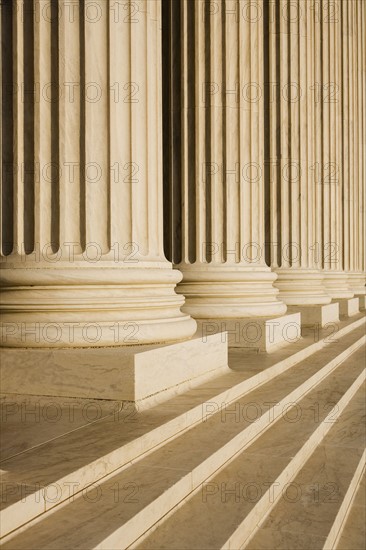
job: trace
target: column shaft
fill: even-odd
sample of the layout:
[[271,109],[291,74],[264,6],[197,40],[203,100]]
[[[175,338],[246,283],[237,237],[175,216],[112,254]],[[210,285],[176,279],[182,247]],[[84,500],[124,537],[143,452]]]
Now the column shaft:
[[[62,0],[49,6],[50,12],[34,15],[45,6],[34,1],[20,1],[2,5],[2,16],[12,23],[12,46],[7,53],[15,58],[12,80],[3,71],[3,86],[15,85],[17,92],[13,95],[11,128],[15,145],[11,161],[13,165],[14,193],[6,186],[6,201],[13,205],[13,217],[8,216],[2,244],[2,311],[3,345],[8,346],[44,347],[126,345],[174,341],[191,337],[197,324],[179,309],[185,300],[173,290],[182,275],[165,259],[163,251],[160,88],[161,84],[161,41],[160,2],[138,1],[127,17],[120,4],[102,0],[94,2],[87,0],[77,5]],[[24,103],[20,92],[24,83]]]
[[[263,7],[260,3],[254,11],[238,0],[230,3],[219,1],[213,6],[203,1],[166,3],[166,26],[163,31],[169,33],[173,51],[180,50],[182,54],[178,63],[167,71],[170,87],[167,95],[172,105],[174,97],[181,93],[179,115],[171,111],[165,143],[168,168],[166,212],[170,219],[170,228],[166,241],[167,253],[183,273],[183,281],[177,288],[187,298],[184,310],[199,318],[242,318],[256,316],[272,316],[284,313],[287,307],[276,298],[278,292],[272,285],[276,277],[266,265],[264,254],[264,102],[263,79]],[[181,141],[177,143],[172,136],[181,134]],[[177,231],[181,219],[181,232]]]
[[[342,205],[344,200],[344,179],[342,146],[341,111],[345,102],[342,95],[340,35],[342,16],[340,2],[331,2],[326,0],[323,2],[322,17],[323,48],[322,57],[324,66],[322,86],[322,104],[325,120],[323,138],[323,172],[322,181],[325,207],[324,214],[324,229],[323,262],[326,289],[331,298],[351,298],[353,294],[348,285],[348,280],[343,268],[343,240],[344,234],[342,229],[343,221]],[[349,195],[352,201],[352,188]]]
[[[267,235],[269,243],[269,261],[279,276],[275,284],[280,289],[280,297],[287,305],[304,305],[327,304],[332,300],[325,291],[323,283],[324,278],[319,268],[320,244],[318,238],[321,233],[321,194],[319,178],[318,156],[321,149],[318,133],[323,122],[326,132],[330,125],[327,117],[322,121],[318,101],[316,85],[319,81],[320,63],[316,61],[319,54],[320,34],[316,19],[316,7],[313,2],[290,2],[284,0],[275,4],[268,27],[270,85],[278,89],[276,101],[270,101],[268,121],[271,137],[270,158],[266,159],[272,168],[270,174],[271,213]],[[328,195],[323,202],[327,206]]]
[[365,61],[363,53],[363,41],[365,24],[363,15],[364,7],[361,3],[351,1],[347,4],[342,3],[343,35],[343,80],[345,123],[346,129],[343,133],[344,139],[344,152],[343,156],[344,168],[344,180],[345,197],[343,209],[344,219],[344,268],[347,274],[349,287],[356,295],[365,294],[365,268],[364,264],[365,234],[365,211],[364,206],[365,184],[364,163],[365,151],[362,146],[364,121],[363,101],[365,70]]

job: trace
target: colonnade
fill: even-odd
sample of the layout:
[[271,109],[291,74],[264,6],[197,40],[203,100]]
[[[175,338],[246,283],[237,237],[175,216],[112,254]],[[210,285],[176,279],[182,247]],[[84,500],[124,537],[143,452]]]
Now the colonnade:
[[[290,244],[290,255],[285,258],[277,251],[268,258],[279,276],[277,283],[282,300],[291,305],[327,303],[326,295],[333,299],[351,298],[356,293],[365,294],[365,130],[364,126],[365,112],[364,84],[365,68],[365,4],[357,1],[330,0],[307,2],[298,1],[272,3],[269,26],[269,81],[279,83],[280,100],[269,103],[270,153],[269,164],[276,167],[270,174],[270,195],[269,218],[270,234],[277,237],[277,242]],[[287,170],[277,169],[281,164],[277,152]]]
[[170,221],[165,240],[169,256],[185,276],[177,289],[186,296],[186,310],[198,318],[223,317],[269,316],[284,306],[322,306],[336,299],[349,298],[365,292],[365,128],[364,72],[365,68],[365,7],[363,2],[283,0],[250,2],[233,0],[217,2],[172,2],[165,26],[171,37],[171,51],[175,51],[175,62],[163,64],[170,87],[165,93],[166,102],[171,105],[165,137],[166,177],[166,215]]
[[132,2],[104,0],[16,0],[4,0],[1,5],[2,63],[2,301],[3,345],[13,347],[109,346],[167,342],[191,338],[197,328],[194,319],[270,318],[284,314],[288,305],[320,305],[365,292],[365,81],[365,4],[356,0],[214,0],[136,0]]

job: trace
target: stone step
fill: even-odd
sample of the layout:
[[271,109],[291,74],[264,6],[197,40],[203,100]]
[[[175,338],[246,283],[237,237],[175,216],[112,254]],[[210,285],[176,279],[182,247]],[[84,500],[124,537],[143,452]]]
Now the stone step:
[[[324,349],[328,350],[336,357],[339,352],[354,342],[365,323],[365,315],[360,315],[355,319],[318,331],[308,330],[298,342],[292,346],[292,353],[287,346],[271,354],[244,353],[238,350],[232,350],[229,361],[231,368],[230,372],[142,413],[137,413],[134,408],[123,407],[101,419],[79,429],[70,430],[70,423],[66,421],[63,436],[55,432],[55,437],[32,448],[31,443],[22,453],[16,452],[24,442],[13,441],[7,450],[8,458],[1,462],[3,499],[0,524],[2,536],[28,522],[122,467],[126,466],[202,421],[207,414],[217,411],[278,376],[307,358]],[[22,421],[17,431],[13,425],[13,433],[32,430],[33,425],[24,426]],[[83,452],[80,452],[80,439],[83,439]],[[12,447],[15,451],[12,457]]]
[[[361,485],[361,481],[365,475],[366,455],[366,451],[365,449],[359,462],[355,472],[342,501],[335,520],[324,544],[323,550],[332,550],[339,547],[338,546],[344,533],[343,544],[349,537],[345,531],[346,521],[348,524],[348,531],[350,530],[351,526],[359,521],[365,514],[359,513],[357,504],[353,506],[354,501]],[[353,511],[352,517],[349,522],[349,515],[352,508]],[[365,538],[363,535],[363,549],[365,545]],[[365,415],[359,419],[361,424]],[[348,548],[356,548],[352,544]],[[363,398],[365,397],[363,393]]]
[[[366,340],[361,327],[342,339],[342,352],[338,347],[341,343],[322,349],[316,357],[311,357],[254,390],[240,399],[228,410],[224,407],[221,411],[203,415],[202,421],[197,425],[137,462],[102,480],[98,486],[68,501],[67,506],[62,506],[42,517],[42,521],[29,527],[24,535],[28,540],[27,545],[29,549],[29,537],[36,537],[35,548],[52,548],[52,544],[60,545],[60,539],[54,532],[54,524],[67,526],[68,536],[63,531],[62,548],[75,547],[86,537],[88,547],[112,548],[121,546],[119,541],[123,540],[123,548],[132,543],[235,455],[251,443],[281,417],[282,411],[310,391],[334,370]],[[99,526],[96,537],[103,537],[96,542],[90,530],[100,517],[105,518],[108,525]],[[21,534],[16,534],[7,544],[16,544],[18,548],[22,548]],[[16,504],[7,510],[8,530]],[[79,541],[70,539],[74,530]],[[70,525],[78,518],[79,527]],[[256,418],[251,417],[254,402]],[[11,462],[12,470],[17,470],[17,465]],[[80,530],[84,524],[86,529],[83,535]],[[90,502],[94,498],[97,502],[93,507]],[[222,415],[227,419],[223,428]],[[74,475],[74,484],[80,480]],[[51,541],[48,535],[49,531],[53,533]]]
[[[351,495],[357,490],[365,463],[365,426],[364,422],[365,412],[365,383],[357,392],[351,402],[293,481],[293,488],[301,488],[301,492],[289,499],[282,495],[269,515],[262,521],[251,540],[239,547],[251,550],[261,550],[293,548],[300,549],[328,550],[337,548],[337,535],[346,517]],[[347,550],[355,550],[355,546],[347,546]]]
[[333,547],[336,550],[364,550],[366,538],[366,504],[365,500],[366,494],[366,476],[364,468],[362,479],[354,500],[350,508],[347,516]]
[[[130,547],[141,549],[196,549],[207,548],[214,549],[223,548],[238,549],[243,547],[243,543],[256,531],[258,523],[272,510],[281,495],[293,500],[293,479],[329,431],[336,427],[335,422],[337,418],[347,419],[347,406],[355,394],[360,396],[359,388],[364,379],[360,362],[356,365],[356,352],[352,358],[344,363],[304,398],[296,403],[295,407],[284,416],[248,448],[240,454],[207,482],[203,484],[193,497],[187,500],[153,530]],[[283,547],[276,545],[275,534],[270,549]],[[286,549],[297,548],[290,544]],[[309,544],[303,548],[314,548]]]
[[[136,414],[134,410],[124,409],[78,430],[72,431],[2,462],[2,490],[7,494],[3,497],[0,526],[2,536],[28,522],[122,467],[131,463],[204,419],[204,412],[210,414],[277,376],[323,348],[328,349],[335,355],[358,338],[357,333],[365,323],[365,316],[360,316],[356,321],[341,323],[338,330],[324,330],[315,335],[312,331],[293,347],[293,353],[289,354],[285,348],[271,355],[264,354],[258,362],[258,355],[232,353],[230,363],[234,371],[176,398],[149,411]],[[81,437],[83,441],[83,453],[79,452]]]

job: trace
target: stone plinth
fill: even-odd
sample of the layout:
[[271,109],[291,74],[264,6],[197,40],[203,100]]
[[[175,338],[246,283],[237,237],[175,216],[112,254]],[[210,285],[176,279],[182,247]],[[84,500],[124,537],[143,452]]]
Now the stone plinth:
[[294,314],[268,319],[257,318],[234,319],[198,319],[198,333],[204,341],[209,335],[223,333],[228,342],[229,347],[238,348],[252,348],[267,352],[272,351],[283,345],[296,342],[301,336],[301,317],[299,313],[292,313]]
[[339,322],[339,304],[335,302],[330,304],[322,305],[311,305],[293,306],[288,308],[288,313],[299,311],[301,314],[301,324],[306,327],[316,325],[322,328],[329,323],[334,323]]
[[135,346],[114,348],[64,349],[16,349],[4,348],[1,352],[1,389],[2,393],[45,396],[72,397],[118,401],[126,401],[135,403],[139,410],[146,408],[201,383],[208,378],[228,370],[226,335],[219,333],[202,339],[198,336],[189,341],[163,346]]
[[359,299],[360,298],[356,297],[355,298],[347,299],[341,299],[336,301],[339,303],[339,308],[340,316],[343,317],[349,317],[355,315],[360,312],[359,311]]

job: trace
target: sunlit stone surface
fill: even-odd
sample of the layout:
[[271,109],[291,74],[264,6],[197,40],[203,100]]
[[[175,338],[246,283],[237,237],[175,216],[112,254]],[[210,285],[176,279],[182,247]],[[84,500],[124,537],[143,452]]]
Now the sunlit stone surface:
[[269,549],[365,549],[365,437],[366,105],[366,3],[360,0],[1,0],[1,265],[1,421],[0,535],[3,549],[48,549]]

